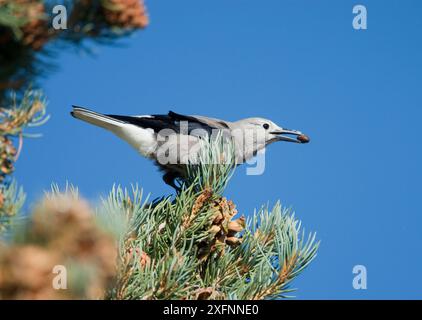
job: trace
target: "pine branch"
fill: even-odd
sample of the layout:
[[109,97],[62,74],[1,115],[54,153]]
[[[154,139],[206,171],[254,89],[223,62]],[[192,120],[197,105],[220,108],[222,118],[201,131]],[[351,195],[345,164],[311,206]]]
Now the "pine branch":
[[[12,99],[13,105],[6,108],[0,108],[0,233],[5,230],[10,223],[12,218],[18,214],[23,205],[25,197],[22,188],[18,188],[15,181],[11,181],[10,176],[14,170],[14,164],[18,158],[22,148],[23,142],[23,138],[30,136],[24,133],[25,128],[40,126],[48,120],[48,116],[45,115],[45,101],[40,92],[28,90],[24,94],[22,98],[18,99],[15,95]],[[18,147],[16,148],[13,143],[13,138],[18,138]]]
[[[6,200],[6,196],[12,196],[12,192],[6,192],[11,185],[8,177],[13,173],[14,163],[19,156],[21,150],[24,136],[30,136],[22,132],[25,128],[41,125],[49,119],[45,114],[45,101],[39,92],[27,89],[29,84],[37,77],[52,69],[52,65],[47,58],[52,55],[52,50],[46,48],[46,44],[52,42],[58,44],[63,43],[79,47],[84,39],[91,39],[98,42],[113,41],[132,32],[136,29],[145,27],[149,21],[142,0],[67,0],[62,2],[70,11],[70,19],[67,30],[55,30],[52,25],[53,16],[52,6],[59,4],[55,1],[29,0],[0,0],[0,45],[2,49],[0,53],[0,192],[0,209],[8,217],[7,222],[18,211],[14,209],[22,207],[18,203],[14,206],[1,207],[4,203],[10,204],[11,198]],[[0,221],[0,229],[5,229],[5,219]],[[13,143],[13,138],[18,139],[18,148]],[[11,211],[6,214],[6,209]]]
[[[145,28],[148,24],[148,17],[145,6],[142,0],[65,0],[60,2],[47,0],[0,0],[0,44],[2,48],[0,55],[0,102],[7,102],[7,94],[12,90],[22,91],[30,83],[35,83],[35,78],[45,75],[54,68],[51,57],[60,49],[73,47],[90,51],[86,44],[87,40],[100,44],[114,44],[119,39],[127,36],[139,29]],[[67,10],[68,19],[66,29],[54,30],[53,23],[54,16],[52,8],[58,4],[63,4]]]
[[[306,235],[290,210],[283,209],[278,202],[271,211],[265,206],[246,221],[242,218],[232,220],[237,212],[231,202],[222,197],[223,190],[230,178],[235,165],[234,158],[229,153],[234,151],[220,137],[211,143],[205,142],[205,147],[199,156],[200,162],[192,162],[187,171],[189,175],[181,182],[182,188],[175,198],[165,197],[149,203],[141,200],[138,189],[134,188],[131,197],[127,190],[115,187],[99,211],[100,217],[104,211],[126,217],[125,230],[121,235],[117,286],[108,294],[110,299],[272,299],[284,297],[291,291],[290,284],[308,265],[315,258],[318,246],[314,234]],[[218,164],[207,162],[209,158],[221,160],[230,159],[227,163]]]
[[0,235],[6,231],[12,222],[15,217],[20,213],[22,208],[25,201],[26,196],[23,191],[22,187],[18,187],[16,181],[13,180],[11,183],[0,185]]

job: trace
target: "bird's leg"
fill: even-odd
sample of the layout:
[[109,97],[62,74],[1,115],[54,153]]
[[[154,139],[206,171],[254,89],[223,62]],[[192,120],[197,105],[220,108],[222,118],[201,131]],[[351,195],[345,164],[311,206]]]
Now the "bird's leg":
[[175,179],[179,176],[173,172],[168,172],[163,175],[163,181],[168,185],[172,187],[178,192],[180,191],[180,187],[175,184]]

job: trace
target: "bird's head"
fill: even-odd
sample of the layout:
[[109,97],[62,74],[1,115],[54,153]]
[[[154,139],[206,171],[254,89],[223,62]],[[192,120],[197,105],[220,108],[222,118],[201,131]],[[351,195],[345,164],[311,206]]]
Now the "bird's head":
[[284,141],[298,143],[306,143],[310,142],[310,138],[304,134],[300,131],[289,129],[284,128],[277,125],[270,120],[262,118],[248,118],[236,122],[237,125],[243,129],[260,131],[261,133],[262,139],[265,139],[265,144],[267,145],[273,142],[280,141]]

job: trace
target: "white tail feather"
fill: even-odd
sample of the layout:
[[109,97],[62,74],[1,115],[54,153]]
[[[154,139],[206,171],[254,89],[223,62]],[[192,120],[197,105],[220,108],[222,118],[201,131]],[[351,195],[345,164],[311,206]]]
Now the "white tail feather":
[[119,137],[127,142],[143,155],[147,157],[151,157],[157,145],[156,139],[154,134],[154,130],[149,128],[144,128],[115,119],[109,116],[105,115],[83,108],[74,106],[71,115],[76,118],[91,124],[101,127],[110,131],[117,135]]

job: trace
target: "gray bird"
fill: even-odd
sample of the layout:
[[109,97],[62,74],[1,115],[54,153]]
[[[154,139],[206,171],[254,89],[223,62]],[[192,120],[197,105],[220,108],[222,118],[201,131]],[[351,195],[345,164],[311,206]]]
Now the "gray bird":
[[[171,111],[164,115],[145,115],[133,116],[101,114],[82,107],[74,106],[71,115],[76,118],[108,130],[127,142],[145,157],[154,160],[159,167],[164,172],[163,179],[165,183],[177,189],[175,179],[183,178],[184,170],[187,160],[186,156],[201,137],[210,136],[216,132],[228,133],[232,137],[234,142],[237,164],[247,161],[268,145],[277,141],[283,141],[299,143],[307,143],[311,140],[299,131],[282,128],[269,120],[261,118],[249,118],[232,122],[203,116],[178,114]],[[252,138],[248,139],[246,133],[250,132]],[[177,150],[173,156],[169,150]],[[164,153],[166,161],[162,161]]]

